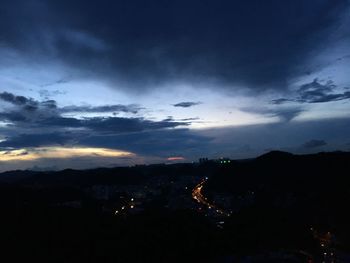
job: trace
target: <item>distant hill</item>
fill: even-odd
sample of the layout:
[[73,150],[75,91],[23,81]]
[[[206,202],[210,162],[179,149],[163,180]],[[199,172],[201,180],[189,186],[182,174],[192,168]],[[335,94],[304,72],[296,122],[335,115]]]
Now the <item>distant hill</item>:
[[229,191],[227,192],[243,191],[249,188],[258,188],[268,184],[272,187],[282,189],[297,187],[306,189],[311,187],[328,188],[332,186],[341,188],[350,183],[350,178],[349,174],[350,166],[350,152],[323,152],[314,154],[296,155],[290,153],[277,151],[273,151],[246,162],[233,162],[232,165],[223,166],[210,179],[208,183],[208,188],[214,191]]
[[271,151],[258,157],[255,159],[262,160],[272,160],[281,159],[292,158],[294,155],[292,153],[281,151]]
[[11,171],[0,173],[0,183],[14,183],[36,175],[39,173],[35,171],[21,170],[13,170],[15,171]]
[[209,173],[208,169],[204,170],[192,164],[180,163],[178,164],[167,165],[161,164],[129,167],[101,168],[82,170],[67,169],[60,171],[38,171],[20,170],[5,172],[0,174],[0,183],[14,183],[26,185],[49,185],[72,186],[89,186],[99,184],[103,185],[130,184],[141,184],[151,177],[162,176],[179,176],[197,173],[202,174]]
[[141,173],[139,169],[125,168],[96,168],[98,169],[82,170],[78,170],[68,169],[60,171],[48,172],[24,171],[13,171],[0,174],[0,182],[11,183],[31,184],[54,185],[70,185],[83,186],[98,184],[125,184],[133,182],[141,182],[148,176]]
[[271,151],[254,159],[250,159],[244,162],[235,161],[225,165],[212,162],[208,165],[190,164],[183,164],[163,165],[165,164],[128,167],[106,168],[100,168],[85,170],[78,170],[68,169],[60,171],[37,171],[21,170],[0,173],[0,183],[11,183],[53,185],[68,185],[85,186],[97,184],[120,184],[141,183],[148,178],[155,176],[179,176],[188,174],[199,175],[214,175],[215,181],[215,185],[221,185],[225,188],[237,183],[238,175],[240,183],[247,182],[253,184],[268,180],[273,180],[278,181],[280,177],[281,179],[305,177],[310,178],[316,176],[320,178],[332,176],[335,174],[343,174],[344,169],[348,171],[350,168],[350,152],[326,152],[314,154],[302,155],[295,155],[287,152],[277,151]]

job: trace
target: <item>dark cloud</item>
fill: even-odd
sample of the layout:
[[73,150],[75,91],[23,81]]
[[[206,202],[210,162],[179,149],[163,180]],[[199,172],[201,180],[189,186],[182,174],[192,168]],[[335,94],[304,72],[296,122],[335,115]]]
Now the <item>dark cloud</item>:
[[133,104],[129,105],[125,105],[117,104],[119,105],[114,105],[94,106],[67,106],[60,109],[61,112],[80,112],[95,113],[116,112],[132,113],[135,114],[139,112],[142,108],[138,105]]
[[43,118],[43,115],[47,116],[47,110],[51,110],[51,116],[54,110],[54,115],[59,115],[62,113],[106,113],[110,112],[116,114],[122,112],[127,113],[131,113],[136,114],[143,108],[138,105],[133,104],[127,105],[118,104],[116,105],[90,106],[92,105],[76,106],[75,105],[58,108],[56,100],[47,100],[39,101],[29,98],[22,96],[17,96],[8,92],[0,93],[0,100],[10,103],[16,106],[22,106],[15,111],[11,111],[4,114],[2,116],[4,119],[6,115],[8,120],[14,120],[18,119],[20,115],[24,115],[25,111],[29,112],[40,111],[40,118]]
[[57,104],[55,100],[46,100],[42,102],[39,104],[45,108],[51,109],[55,109],[57,108]]
[[174,128],[180,126],[187,126],[190,124],[186,122],[178,122],[169,120],[157,121],[153,121],[147,120],[143,118],[125,118],[111,117],[109,118],[92,118],[84,121],[85,126],[94,130],[99,130],[112,132],[116,133],[125,132],[132,132],[148,130],[156,130],[168,128]]
[[127,133],[118,133],[109,134],[96,132],[92,133],[84,132],[58,132],[46,133],[44,131],[34,134],[22,134],[7,138],[0,143],[0,149],[5,150],[9,148],[18,148],[16,149],[31,147],[53,146],[60,145],[65,146],[80,145],[92,147],[97,147],[114,148],[133,152],[138,154],[152,156],[166,156],[170,154],[182,154],[188,156],[192,155],[201,156],[203,150],[207,149],[213,138],[197,134],[187,129],[167,129],[165,130],[152,130],[138,131]]
[[29,98],[22,96],[18,96],[8,92],[4,92],[0,94],[0,104],[2,100],[13,105],[9,108],[6,108],[2,111],[0,111],[0,121],[5,121],[17,123],[28,124],[44,118],[49,118],[57,115],[57,108],[56,101],[50,100],[39,101]]
[[318,48],[318,44],[329,41],[329,34],[342,16],[348,9],[348,0],[319,0],[310,2],[302,0],[239,1],[225,0],[221,1],[193,0],[164,1],[156,0],[146,2],[141,0],[121,1],[102,0],[97,4],[93,1],[69,1],[3,0],[0,9],[0,38],[4,45],[21,51],[52,58],[58,58],[67,64],[109,80],[122,82],[129,88],[139,88],[152,87],[156,84],[176,81],[183,82],[212,81],[230,84],[238,84],[255,89],[275,88],[285,88],[288,79],[303,73],[305,61],[310,52]]
[[303,144],[303,148],[306,148],[311,149],[321,147],[327,145],[327,143],[323,140],[317,140],[313,139],[313,140],[308,141]]
[[14,105],[20,105],[37,104],[37,102],[36,102],[31,99],[29,99],[23,96],[17,96],[11,93],[7,92],[3,92],[1,93],[0,94],[0,100],[7,102]]
[[3,101],[11,104],[14,106],[19,107],[13,111],[8,111],[4,114],[2,114],[3,117],[8,115],[9,120],[13,120],[13,118],[17,119],[19,118],[15,116],[23,115],[24,118],[29,113],[33,113],[39,110],[39,109],[43,109],[43,113],[47,110],[52,110],[57,108],[56,101],[54,100],[48,100],[40,101],[40,102],[31,98],[29,98],[22,96],[18,96],[8,92],[2,92],[4,93],[0,93],[0,104],[2,100]]
[[293,108],[289,109],[283,109],[275,110],[274,114],[279,117],[284,121],[290,121],[299,115],[304,111],[302,108]]
[[181,107],[186,108],[194,106],[201,104],[201,102],[182,102],[172,105],[175,107]]
[[[312,82],[301,85],[297,92],[297,97],[290,99],[283,98],[272,100],[272,104],[276,104],[277,105],[282,104],[287,102],[310,103],[320,103],[336,101],[350,99],[350,91],[345,91],[341,93],[335,93],[333,92],[339,88],[332,81],[328,81],[324,84],[320,83],[318,79],[314,79]],[[345,90],[347,88],[342,88]]]
[[21,156],[28,155],[28,152],[27,151],[19,152],[14,154],[14,153],[10,151],[6,151],[1,154],[8,155],[17,156]]
[[187,118],[181,119],[178,121],[193,121],[200,120],[200,118],[198,117],[195,117],[191,118]]
[[21,122],[26,121],[26,118],[22,113],[18,112],[0,112],[0,121],[17,122]]
[[186,122],[178,122],[166,120],[160,121],[153,121],[147,120],[143,118],[131,118],[109,117],[99,117],[79,119],[70,117],[64,117],[56,116],[58,117],[44,118],[46,119],[37,120],[34,124],[40,127],[53,127],[76,128],[84,128],[89,129],[95,131],[101,131],[113,133],[135,132],[147,130],[153,130],[169,128],[174,128],[180,126],[186,126],[190,124]]
[[[72,142],[74,137],[74,133],[61,132],[48,133],[42,132],[44,133],[32,134],[20,134],[16,136],[5,138],[5,140],[0,142],[0,148],[14,148],[31,147],[35,147],[55,145],[64,145]],[[75,136],[79,136],[76,133]]]
[[304,109],[300,107],[296,107],[278,108],[258,107],[244,107],[240,108],[241,111],[250,113],[257,114],[265,115],[271,117],[279,117],[281,121],[288,122],[290,121],[299,115],[304,111]]
[[17,96],[8,92],[0,93],[0,100],[10,103],[15,107],[0,113],[0,118],[9,121],[16,121],[31,120],[34,122],[39,122],[50,118],[58,120],[59,119],[58,123],[78,123],[80,121],[62,117],[61,114],[66,113],[104,113],[111,112],[115,114],[122,112],[137,114],[142,108],[139,106],[134,104],[128,105],[114,105],[92,106],[88,105],[80,106],[69,106],[58,108],[56,100],[46,100],[40,101],[22,96]]
[[[11,122],[12,126],[18,129],[52,129],[56,128],[67,129],[74,128],[99,132],[117,133],[138,132],[148,130],[154,130],[172,128],[180,126],[187,126],[191,123],[187,121],[174,121],[172,118],[159,121],[154,121],[148,120],[142,117],[133,118],[119,117],[96,117],[86,118],[68,117],[62,116],[62,113],[73,112],[89,112],[108,112],[113,111],[137,113],[140,107],[135,105],[110,105],[94,107],[90,106],[74,106],[59,108],[54,100],[38,101],[19,96],[16,96],[10,93],[4,93],[6,101],[18,106],[13,109],[0,112],[0,121],[4,121]],[[26,104],[29,102],[36,106],[29,110],[28,107],[32,104]],[[18,103],[18,97],[20,97],[21,103]]]
[[31,119],[29,120],[23,115],[17,112],[10,113],[0,113],[0,121],[7,121],[14,122],[13,126],[20,128],[30,128],[30,127],[38,129],[56,128],[74,128],[89,129],[93,131],[100,131],[113,133],[134,132],[146,130],[153,130],[169,128],[174,128],[180,126],[188,126],[190,122],[179,122],[166,120],[160,121],[153,121],[142,118],[131,118],[109,117],[99,117],[79,119],[71,117],[52,116],[48,117]]
[[305,96],[310,97],[312,98],[310,99],[305,99],[301,100],[302,102],[317,103],[327,102],[343,100],[348,99],[350,99],[350,92],[343,92],[345,93],[335,94],[312,94],[310,93]]
[[295,99],[299,102],[316,103],[335,101],[347,99],[350,99],[350,92],[348,91],[347,91],[343,93],[333,93],[334,91],[337,87],[332,81],[328,81],[324,84],[322,84],[317,80],[319,79],[314,79],[313,82],[305,84],[300,87],[298,91],[299,95],[299,98]]
[[280,105],[280,104],[284,104],[284,103],[293,101],[294,100],[283,98],[279,98],[281,99],[275,99],[271,101],[271,104]]
[[161,156],[178,155],[194,157],[195,156],[201,156],[206,151],[213,140],[213,137],[197,134],[187,129],[173,129],[169,130],[164,130],[148,131],[133,133],[114,135],[92,135],[84,138],[79,141],[79,144],[97,147],[109,147],[127,150],[143,155],[156,156]]

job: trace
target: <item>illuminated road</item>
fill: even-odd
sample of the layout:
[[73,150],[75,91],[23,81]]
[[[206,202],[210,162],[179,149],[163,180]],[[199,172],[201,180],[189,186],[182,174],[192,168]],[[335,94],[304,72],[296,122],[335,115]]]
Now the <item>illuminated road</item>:
[[337,259],[336,252],[336,251],[333,247],[333,241],[334,237],[332,233],[330,232],[325,233],[321,233],[316,230],[312,227],[310,229],[312,232],[315,239],[319,241],[322,253],[321,258],[322,256],[322,262],[326,263],[343,262],[343,261]]
[[115,210],[114,215],[118,215],[122,213],[127,211],[130,207],[130,209],[134,209],[135,207],[134,198],[132,198],[131,197],[130,202],[125,203],[124,205],[119,208]]
[[209,209],[212,209],[217,213],[221,215],[228,216],[230,216],[230,213],[227,212],[222,209],[218,208],[215,204],[211,203],[202,193],[202,189],[207,180],[207,178],[203,178],[200,183],[196,185],[192,191],[192,198],[198,202],[199,203],[205,206]]
[[[310,229],[313,233],[314,238],[318,240],[320,244],[322,251],[321,257],[322,263],[326,263],[345,262],[337,259],[336,252],[332,247],[332,235],[329,231],[325,234],[321,234],[313,228]],[[193,188],[192,193],[192,198],[202,205],[223,216],[229,216],[232,214],[218,207],[212,202],[211,202],[203,195],[202,190],[204,186],[208,179],[204,178]],[[314,262],[312,255],[304,251],[298,251],[296,252],[310,257],[310,261],[307,262]]]

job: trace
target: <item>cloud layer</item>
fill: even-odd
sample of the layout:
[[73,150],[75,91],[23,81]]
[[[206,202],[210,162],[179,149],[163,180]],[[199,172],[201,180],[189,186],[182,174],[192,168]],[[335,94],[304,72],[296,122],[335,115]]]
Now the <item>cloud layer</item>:
[[186,108],[194,106],[201,104],[201,102],[179,102],[181,103],[177,103],[172,106],[177,107],[181,107]]
[[[71,153],[71,160],[61,158],[60,163],[82,167],[100,164],[101,156],[74,156],[72,149],[103,149],[133,153],[123,164],[156,162],[179,157],[190,160],[205,156],[213,158],[224,155],[241,158],[251,157],[268,149],[283,149],[299,152],[338,149],[343,149],[350,138],[348,119],[343,118],[350,110],[350,81],[348,71],[350,64],[349,0],[294,0],[242,1],[228,0],[216,1],[202,0],[152,1],[130,0],[73,1],[63,0],[2,0],[0,8],[0,157],[23,159],[39,155],[36,161],[45,166],[56,165],[42,158],[46,150],[60,149]],[[104,157],[104,164],[113,164],[113,157]],[[0,170],[8,169],[5,163],[0,161]]]
[[51,58],[57,58],[68,65],[84,70],[89,74],[120,83],[131,89],[140,89],[170,82],[211,82],[225,84],[220,86],[243,86],[258,90],[276,88],[286,88],[288,79],[305,74],[309,67],[307,61],[316,48],[321,48],[321,43],[329,41],[330,33],[338,26],[348,9],[348,1],[317,0],[311,3],[300,0],[276,1],[232,1],[226,0],[218,2],[193,0],[188,2],[184,0],[168,2],[156,0],[150,2],[138,1],[116,1],[102,0],[97,4],[91,1],[40,1],[6,0],[2,2],[0,24],[0,40],[3,46],[15,48],[21,52]]
[[297,96],[294,98],[286,99],[288,98],[281,98],[273,100],[272,99],[272,103],[278,105],[289,102],[308,103],[322,103],[336,101],[345,100],[350,99],[350,92],[347,87],[343,87],[341,93],[337,93],[338,87],[334,83],[334,82],[330,80],[325,83],[324,84],[320,83],[318,79],[314,79],[312,82],[301,85],[296,92]]
[[137,109],[134,105],[129,106],[121,105],[109,105],[96,107],[84,106],[72,106],[61,108],[57,107],[55,100],[38,101],[21,96],[17,96],[7,92],[0,93],[0,100],[7,102],[14,107],[5,111],[0,112],[0,121],[9,122],[18,129],[38,129],[40,130],[54,128],[73,129],[89,130],[95,132],[105,132],[114,134],[128,132],[138,132],[148,130],[154,130],[168,128],[173,128],[179,126],[187,126],[189,122],[178,122],[168,119],[161,121],[153,121],[138,117],[129,118],[119,117],[93,117],[87,118],[68,117],[62,116],[62,113],[82,112],[83,113],[100,112],[104,113],[109,112],[127,112],[136,113]]

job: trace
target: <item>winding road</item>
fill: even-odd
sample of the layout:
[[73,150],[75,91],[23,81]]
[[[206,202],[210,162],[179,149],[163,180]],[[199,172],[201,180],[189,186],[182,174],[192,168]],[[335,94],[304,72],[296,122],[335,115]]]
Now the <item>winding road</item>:
[[212,209],[217,213],[224,216],[230,216],[231,214],[218,207],[207,199],[203,194],[202,191],[204,185],[207,181],[209,179],[205,178],[203,179],[202,179],[200,183],[195,186],[192,191],[192,198],[198,202],[199,203],[205,206],[209,209]]

